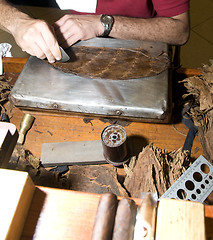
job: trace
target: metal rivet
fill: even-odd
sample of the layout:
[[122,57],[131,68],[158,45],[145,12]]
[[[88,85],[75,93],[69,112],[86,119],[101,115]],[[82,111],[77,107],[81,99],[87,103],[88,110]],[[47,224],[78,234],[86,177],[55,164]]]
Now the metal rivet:
[[57,109],[58,107],[58,106],[55,102],[53,105],[53,108]]
[[115,114],[116,112],[116,115],[121,115],[123,113],[119,110],[116,110]]

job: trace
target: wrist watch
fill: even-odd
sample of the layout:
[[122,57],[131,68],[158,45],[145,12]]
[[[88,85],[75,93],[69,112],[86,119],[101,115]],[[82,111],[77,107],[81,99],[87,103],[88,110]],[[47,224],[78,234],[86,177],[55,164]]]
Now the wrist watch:
[[106,14],[102,15],[101,14],[100,20],[104,27],[104,33],[100,36],[103,37],[107,37],[109,34],[112,28],[114,21],[114,20],[113,16],[109,15],[104,15]]

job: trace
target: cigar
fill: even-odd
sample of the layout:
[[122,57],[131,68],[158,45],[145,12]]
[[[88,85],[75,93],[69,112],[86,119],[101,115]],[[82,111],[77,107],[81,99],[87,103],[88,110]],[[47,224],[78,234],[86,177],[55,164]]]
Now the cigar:
[[134,229],[135,221],[136,217],[137,207],[135,203],[132,199],[124,198],[119,201],[119,202],[115,219],[115,223],[113,233],[113,240],[128,240],[133,239]]
[[134,240],[142,239],[145,240],[154,240],[155,238],[155,231],[156,211],[157,203],[156,201],[151,194],[148,194],[142,202],[143,203],[139,206],[139,210],[137,215],[136,220],[134,235]]
[[96,215],[92,236],[92,240],[111,240],[112,238],[113,229],[114,225],[115,217],[118,203],[117,196],[111,193],[106,193],[102,194],[101,199],[100,199]]

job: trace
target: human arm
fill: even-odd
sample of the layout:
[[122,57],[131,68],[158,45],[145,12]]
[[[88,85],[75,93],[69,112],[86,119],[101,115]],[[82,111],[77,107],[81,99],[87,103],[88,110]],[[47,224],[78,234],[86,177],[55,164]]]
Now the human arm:
[[135,18],[115,17],[115,23],[112,30],[110,34],[111,37],[125,39],[136,39],[141,40],[156,41],[165,42],[172,45],[181,45],[185,44],[188,39],[189,35],[189,22],[188,11],[179,15],[172,17],[161,17],[151,18],[147,19]]
[[5,0],[0,0],[0,7],[1,11],[0,18],[0,28],[12,34],[16,42],[21,48],[24,51],[32,55],[42,59],[47,58],[49,62],[54,62],[56,58],[58,61],[61,57],[61,54],[57,40],[55,36],[53,28],[49,25],[43,20],[38,19],[34,19],[19,10],[10,4]]
[[[189,20],[188,11],[179,15],[172,17],[159,17],[146,19],[140,18],[134,18],[118,16],[114,16],[114,23],[111,31],[109,36],[114,38],[123,39],[134,39],[139,40],[158,41],[165,42],[172,45],[183,45],[188,40],[189,34]],[[100,36],[104,32],[104,28],[100,21],[100,15],[66,15],[55,23],[55,28],[58,39],[61,45],[66,48],[70,46],[79,40],[85,40],[89,39],[93,37]]]

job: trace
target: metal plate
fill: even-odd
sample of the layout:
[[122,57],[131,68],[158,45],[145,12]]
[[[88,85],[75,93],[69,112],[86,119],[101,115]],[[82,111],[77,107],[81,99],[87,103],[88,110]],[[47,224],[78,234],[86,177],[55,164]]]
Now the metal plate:
[[[169,108],[168,95],[168,84],[169,82],[168,69],[158,75],[139,79],[120,80],[96,79],[87,78],[65,73],[55,69],[51,66],[43,61],[34,57],[30,57],[24,67],[11,92],[10,98],[17,107],[24,108],[31,108],[36,109],[88,114],[92,115],[117,116],[125,118],[136,118],[162,120],[167,116]],[[167,52],[167,45],[159,43],[154,43],[137,41],[111,40],[110,39],[104,40],[97,39],[89,41],[81,42],[77,45],[83,44],[86,45],[115,47],[134,47],[143,46],[151,51],[151,54],[159,54],[163,51]]]
[[165,198],[169,198],[185,200],[204,202],[205,200],[208,196],[213,190],[213,166],[201,155],[181,176],[161,197],[160,199]]

